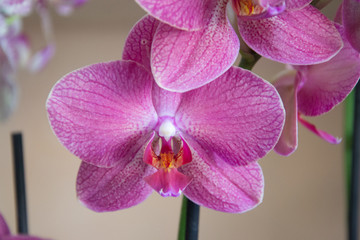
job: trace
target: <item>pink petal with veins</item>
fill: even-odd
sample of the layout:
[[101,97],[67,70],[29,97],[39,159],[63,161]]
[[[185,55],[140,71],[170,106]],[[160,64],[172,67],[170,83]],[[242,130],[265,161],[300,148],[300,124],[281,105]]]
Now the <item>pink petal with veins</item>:
[[117,61],[113,62],[94,64],[75,71],[65,76],[55,85],[50,94],[47,103],[48,117],[53,130],[63,145],[70,151],[84,161],[99,166],[112,166],[119,162],[121,166],[128,163],[148,140],[157,122],[157,115],[152,103],[151,92],[153,80],[148,71],[136,63],[128,61]]
[[151,57],[151,66],[154,77],[159,86],[170,91],[183,92],[200,87],[210,82],[225,72],[235,62],[239,49],[239,41],[237,36],[226,17],[226,5],[218,5],[218,9],[211,19],[209,24],[203,30],[189,32],[177,29],[165,24],[161,23],[158,27],[153,41]]
[[184,194],[192,201],[202,206],[219,211],[234,213],[241,213],[249,210],[261,203],[263,197],[264,181],[260,166],[256,163],[252,163],[246,166],[235,166],[229,165],[212,151],[206,151],[202,148],[190,137],[183,136],[191,147],[193,158],[192,162],[179,168],[184,174],[193,178],[191,182],[184,191]]
[[340,52],[333,58],[327,62],[315,65],[299,67],[300,75],[304,82],[298,93],[298,104],[299,112],[308,116],[317,116],[329,111],[345,99],[352,90],[360,77],[360,54],[354,49],[352,47],[346,39],[343,28],[338,24],[338,28],[343,37],[344,46]]
[[159,20],[179,29],[188,30],[198,30],[205,27],[208,24],[211,17],[215,12],[218,5],[226,5],[228,0],[165,0],[136,0],[137,3],[146,11],[151,15]]
[[246,43],[259,54],[270,59],[281,62],[296,65],[302,64],[303,65],[313,64],[327,61],[337,54],[343,45],[340,35],[332,22],[328,19],[318,10],[311,6],[308,6],[296,11],[287,11],[277,16],[264,19],[243,21],[242,18],[237,19],[240,33]]
[[[157,28],[159,21],[154,18],[150,16],[145,16],[133,27],[127,38],[123,52],[123,60],[131,60],[143,65],[147,69],[151,72],[150,61],[151,48],[153,37]],[[157,84],[153,84],[152,94],[153,102],[154,106],[159,117],[164,116],[174,116],[176,110],[180,101],[181,93],[170,92],[160,88]]]
[[148,15],[138,21],[132,29],[128,35],[123,51],[123,60],[131,60],[143,65],[147,69],[151,72],[150,61],[151,48],[155,32],[159,24],[159,21],[152,17]]
[[208,149],[219,155],[226,163],[233,165],[246,165],[264,156],[267,152],[271,150],[277,142],[284,124],[284,109],[278,93],[272,85],[248,71],[236,67],[232,67],[224,74],[216,80],[202,87],[183,94],[179,108],[175,116],[175,123],[181,132],[185,133],[191,136],[200,144],[203,149]]
[[87,207],[97,212],[114,211],[135,206],[143,201],[153,192],[152,188],[142,179],[146,176],[153,173],[156,169],[143,162],[143,154],[144,150],[143,149],[137,152],[136,156],[128,160],[126,165],[119,164],[109,168],[100,168],[83,162],[80,167],[77,179],[77,194],[80,201]]

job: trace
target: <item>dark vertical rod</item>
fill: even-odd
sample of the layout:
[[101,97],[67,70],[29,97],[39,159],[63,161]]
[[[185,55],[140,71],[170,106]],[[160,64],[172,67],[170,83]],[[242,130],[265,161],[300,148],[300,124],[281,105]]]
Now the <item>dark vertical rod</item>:
[[198,239],[199,225],[199,215],[200,209],[199,205],[198,205],[187,199],[187,212],[186,216],[187,220],[186,221],[186,240],[196,240]]
[[348,234],[349,240],[358,240],[358,211],[359,189],[359,173],[360,169],[359,168],[360,146],[360,83],[355,88],[355,93],[354,116],[353,149],[352,159],[351,174],[350,198],[349,200],[348,223]]
[[18,233],[23,234],[27,234],[28,232],[27,218],[26,197],[25,179],[24,168],[23,148],[22,139],[22,133],[13,133],[12,136],[13,153],[14,163],[15,185],[16,191],[16,197],[17,227]]

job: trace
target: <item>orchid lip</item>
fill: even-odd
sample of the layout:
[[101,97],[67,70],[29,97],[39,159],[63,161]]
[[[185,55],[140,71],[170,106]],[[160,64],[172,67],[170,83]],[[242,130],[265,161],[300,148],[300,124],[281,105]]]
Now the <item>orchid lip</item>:
[[283,0],[279,3],[275,5],[270,5],[268,2],[266,5],[262,5],[259,1],[249,0],[232,0],[232,6],[237,16],[243,20],[247,20],[262,19],[272,17],[280,14],[286,9],[286,5],[285,0]]
[[144,153],[144,162],[156,168],[158,171],[153,174],[146,177],[144,179],[148,184],[162,196],[166,197],[170,196],[175,197],[179,196],[192,180],[192,178],[178,171],[179,167],[190,162],[192,159],[190,150],[186,143],[180,138],[174,137],[170,137],[168,141],[164,136],[154,136],[150,141]]

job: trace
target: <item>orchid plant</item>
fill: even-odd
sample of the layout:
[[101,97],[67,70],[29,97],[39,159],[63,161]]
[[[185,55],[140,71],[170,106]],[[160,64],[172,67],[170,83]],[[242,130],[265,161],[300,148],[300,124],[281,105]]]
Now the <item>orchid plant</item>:
[[[57,138],[67,149],[82,160],[76,182],[77,197],[85,206],[97,212],[114,211],[134,206],[142,202],[154,191],[164,197],[177,197],[182,194],[196,204],[222,212],[241,213],[252,209],[263,201],[264,177],[258,161],[273,149],[279,154],[288,156],[296,150],[298,143],[298,122],[328,142],[336,144],[341,140],[313,126],[304,116],[316,116],[326,113],[344,100],[358,82],[360,75],[360,0],[344,0],[338,12],[335,22],[327,18],[316,8],[325,5],[327,1],[316,4],[310,0],[135,0],[148,14],[138,21],[128,35],[121,60],[93,64],[74,71],[66,75],[57,82],[51,91],[46,104],[50,125]],[[0,18],[0,42],[3,50],[0,54],[1,73],[0,82],[0,93],[7,108],[0,101],[0,117],[8,114],[16,92],[12,79],[14,70],[22,62],[27,62],[29,45],[19,26],[19,17],[11,18],[11,14],[24,17],[31,11],[33,0],[13,1],[9,0],[0,2],[1,13]],[[43,21],[43,26],[48,45],[33,58],[31,68],[35,70],[41,69],[53,54],[54,48],[49,19],[48,4],[54,4],[60,14],[69,14],[74,7],[83,4],[85,0],[50,1],[36,0],[36,7]],[[233,66],[239,54],[241,41],[249,50],[247,54],[260,56],[285,64],[288,68],[272,84],[242,66]],[[229,5],[235,14],[239,35],[230,23],[228,16]],[[0,217],[0,227],[5,230]],[[255,56],[252,65],[257,61]]]
[[[47,101],[47,107],[50,124],[55,134],[66,148],[82,160],[77,180],[77,193],[80,200],[89,208],[95,211],[113,211],[133,206],[145,200],[153,190],[164,196],[178,196],[182,193],[197,204],[220,211],[238,213],[249,210],[261,202],[263,193],[263,175],[257,161],[275,147],[279,154],[288,155],[295,151],[297,144],[297,120],[329,142],[338,144],[339,140],[311,125],[301,115],[316,116],[329,111],[346,97],[356,84],[360,75],[360,56],[356,49],[357,35],[348,36],[347,29],[359,28],[350,24],[359,16],[353,13],[351,19],[344,18],[344,26],[337,24],[328,19],[307,0],[264,0],[260,1],[240,0],[195,0],[188,1],[137,0],[140,6],[149,13],[134,26],[127,39],[123,52],[123,60],[91,65],[70,73],[58,81],[52,90]],[[238,36],[230,24],[226,12],[227,3],[231,5],[237,16],[237,23],[241,37],[248,46],[260,55],[292,66],[293,70],[282,76],[272,85],[249,71],[232,65],[237,57],[240,43]],[[346,12],[355,1],[345,1],[342,9]]]
[[132,30],[128,37],[124,50],[122,61],[96,64],[75,71],[62,78],[54,87],[47,102],[50,124],[63,145],[82,160],[77,182],[77,191],[79,199],[87,206],[96,211],[111,211],[130,207],[141,202],[154,190],[163,196],[179,196],[182,192],[191,200],[203,206],[226,212],[244,212],[254,207],[262,200],[263,190],[263,178],[260,166],[255,162],[274,147],[279,137],[284,122],[284,110],[278,94],[273,86],[250,72],[237,67],[232,67],[214,81],[204,86],[185,93],[171,92],[161,88],[155,82],[150,70],[150,50],[159,21],[147,15]]

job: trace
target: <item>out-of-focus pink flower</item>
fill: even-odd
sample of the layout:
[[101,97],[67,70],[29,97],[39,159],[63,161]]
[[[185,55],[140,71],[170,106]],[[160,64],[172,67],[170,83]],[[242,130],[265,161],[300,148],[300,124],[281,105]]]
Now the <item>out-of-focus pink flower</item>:
[[7,224],[4,218],[0,212],[0,239],[3,240],[44,240],[46,239],[42,238],[31,236],[19,234],[19,235],[12,235]]
[[345,36],[344,30],[339,24],[338,28],[343,38],[344,46],[342,50],[333,58],[327,62],[309,66],[301,66],[295,67],[298,71],[289,72],[278,79],[274,84],[278,91],[284,103],[286,114],[285,126],[279,141],[275,147],[275,151],[282,155],[289,155],[295,151],[297,147],[298,131],[298,121],[311,131],[328,142],[333,143],[339,143],[341,139],[338,139],[325,132],[320,130],[302,118],[302,115],[307,116],[317,116],[329,111],[346,98],[358,81],[360,74],[360,55],[350,44]]
[[[6,120],[16,105],[17,99],[17,94],[16,85],[14,81],[17,70],[21,67],[27,66],[31,72],[37,72],[43,69],[51,59],[55,52],[55,47],[51,20],[49,12],[49,8],[52,4],[60,14],[65,15],[70,14],[73,8],[83,5],[88,0],[2,0],[0,3],[0,88],[0,121]],[[28,38],[22,31],[22,17],[30,14],[33,9],[37,10],[41,20],[45,41],[45,47],[38,51],[30,58],[30,46]]]
[[[229,0],[136,0],[148,13],[161,21],[155,34],[152,49],[151,66],[155,79],[160,86],[168,90],[181,92],[193,89],[212,81],[226,71],[233,63],[238,55],[239,47],[239,41],[226,16],[226,6]],[[261,1],[241,0],[232,0],[233,7],[238,16],[238,25],[241,36],[250,47],[263,56],[279,62],[298,65],[313,64],[327,61],[335,55],[342,47],[341,38],[332,22],[328,19],[315,8],[309,5],[310,0],[265,0]]]
[[178,196],[182,192],[191,200],[203,206],[225,212],[245,212],[261,202],[263,193],[263,176],[260,167],[256,161],[272,149],[277,141],[283,126],[284,118],[284,110],[278,94],[273,86],[250,72],[233,66],[215,81],[195,90],[184,93],[169,92],[159,87],[155,82],[150,70],[150,50],[158,21],[148,15],[134,27],[128,37],[125,47],[122,61],[95,64],[75,71],[65,76],[55,85],[50,94],[47,103],[48,116],[52,129],[63,145],[82,160],[77,181],[77,193],[79,198],[87,207],[96,211],[112,211],[133,206],[144,201],[154,189],[163,196]]

